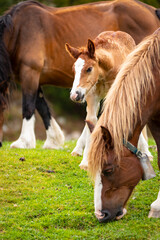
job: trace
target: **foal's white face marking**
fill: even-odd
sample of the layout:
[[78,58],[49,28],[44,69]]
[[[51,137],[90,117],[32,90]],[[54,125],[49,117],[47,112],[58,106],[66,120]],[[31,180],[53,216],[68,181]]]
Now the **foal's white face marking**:
[[77,58],[79,59],[75,62],[75,76],[71,92],[71,95],[73,95],[76,91],[78,84],[79,86],[81,75],[81,73],[85,63],[85,60],[81,58]]
[[101,197],[102,193],[102,186],[103,188],[102,183],[100,171],[99,173],[98,171],[95,179],[94,195],[94,199],[95,213],[96,217],[99,218],[99,219],[104,217],[102,213],[101,214],[102,206],[102,201]]

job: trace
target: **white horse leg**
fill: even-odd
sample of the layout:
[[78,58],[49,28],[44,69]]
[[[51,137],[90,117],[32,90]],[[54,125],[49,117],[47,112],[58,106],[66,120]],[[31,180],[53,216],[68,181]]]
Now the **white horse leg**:
[[160,218],[160,192],[159,190],[158,196],[156,200],[157,201],[154,201],[151,205],[151,209],[148,216],[150,218]]
[[86,137],[85,135],[86,139],[85,146],[83,156],[83,158],[79,166],[80,166],[81,169],[87,170],[88,166],[88,162],[87,158],[88,152],[90,141],[90,136],[91,134],[89,129],[87,125],[85,126],[86,128]]
[[144,137],[146,133],[145,134],[146,128],[145,126],[144,129],[140,135],[138,143],[138,149],[143,152],[146,153],[146,154],[152,162],[153,158],[153,157],[148,148],[148,144],[145,138]]
[[77,141],[76,145],[71,154],[73,155],[71,156],[81,156],[83,154],[83,150],[85,146],[86,142],[87,130],[87,126],[85,123],[85,126],[83,130],[81,135]]
[[49,126],[47,130],[46,131],[46,135],[47,137],[45,142],[43,146],[43,148],[52,149],[59,149],[64,143],[64,139],[65,141],[64,135],[60,127],[57,123],[53,117],[51,117]]
[[[22,84],[23,102],[22,108],[23,116],[23,120],[21,132],[20,136],[17,141],[13,142],[11,145],[12,148],[35,148],[36,144],[35,133],[34,134],[35,114],[35,106],[37,95],[38,88],[39,84],[40,70],[36,70],[28,65],[22,64],[20,70],[19,76]],[[41,63],[42,62],[39,62],[39,67]]]
[[[96,124],[97,120],[97,115],[99,108],[99,98],[94,93],[91,95],[87,96],[86,100],[87,104],[87,113],[86,120],[92,122],[90,123]],[[79,168],[86,170],[88,166],[88,161],[87,159],[89,146],[90,144],[90,137],[91,133],[87,125],[86,127],[86,136],[85,147],[84,151],[83,158],[79,166],[81,167]]]
[[33,114],[32,117],[28,120],[25,118],[23,119],[22,128],[20,136],[17,141],[13,142],[10,147],[13,148],[35,148],[36,146],[36,142],[34,130],[35,121],[35,117]]

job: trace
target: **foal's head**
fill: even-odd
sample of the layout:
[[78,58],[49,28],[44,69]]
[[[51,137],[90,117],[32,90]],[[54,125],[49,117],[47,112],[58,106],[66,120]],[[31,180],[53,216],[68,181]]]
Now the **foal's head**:
[[[107,128],[102,127],[99,129],[101,136],[101,145],[103,145],[99,147],[98,153],[94,153],[94,148],[93,141],[92,144],[92,149],[90,149],[88,157],[89,163],[88,167],[95,180],[94,198],[95,210],[95,214],[99,222],[107,222],[116,219],[121,219],[126,212],[125,207],[126,203],[130,196],[134,188],[138,183],[142,177],[143,171],[139,161],[135,155],[131,154],[131,152],[124,148],[124,151],[119,160],[117,158],[114,151],[114,145],[110,134]],[[93,158],[97,155],[99,159],[99,163]],[[97,151],[96,147],[95,151]]]
[[81,49],[76,48],[69,46],[71,45],[66,44],[66,48],[70,55],[76,59],[76,60],[73,66],[74,76],[74,80],[70,96],[73,101],[81,102],[85,100],[85,96],[95,84],[97,82],[98,74],[98,67],[97,60],[95,54],[95,47],[94,43],[90,40],[88,40],[88,43],[87,48]]
[[73,66],[74,76],[74,80],[70,96],[72,100],[78,102],[82,102],[85,100],[85,96],[93,90],[95,89],[96,84],[100,78],[101,74],[100,60],[97,55],[94,42],[92,40],[88,40],[88,43],[86,48],[80,48],[80,49],[72,47],[68,44],[66,44],[66,49],[69,54],[74,58],[76,59],[76,60]]

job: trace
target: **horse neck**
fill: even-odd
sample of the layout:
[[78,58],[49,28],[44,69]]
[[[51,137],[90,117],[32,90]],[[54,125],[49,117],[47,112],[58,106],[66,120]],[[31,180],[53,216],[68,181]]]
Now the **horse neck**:
[[96,50],[96,54],[99,70],[99,76],[100,80],[103,80],[107,82],[107,80],[109,81],[113,81],[115,79],[117,72],[117,67],[114,63],[114,57],[111,51],[107,51],[109,50],[102,48],[100,48]]

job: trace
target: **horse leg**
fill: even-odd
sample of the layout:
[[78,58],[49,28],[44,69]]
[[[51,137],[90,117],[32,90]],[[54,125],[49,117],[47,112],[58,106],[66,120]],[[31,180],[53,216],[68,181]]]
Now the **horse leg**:
[[141,134],[140,135],[138,143],[138,149],[147,155],[151,161],[153,161],[153,157],[150,151],[149,152],[148,141],[147,136],[146,125],[143,129]]
[[[97,116],[99,108],[100,105],[98,96],[95,94],[93,94],[86,97],[87,107],[87,113],[86,120],[94,124],[96,124],[97,120]],[[81,167],[79,168],[86,170],[88,166],[88,161],[87,159],[88,151],[90,143],[90,134],[91,136],[90,128],[89,130],[87,123],[85,126],[86,131],[85,134],[85,146],[84,151],[83,158],[79,166]]]
[[82,156],[84,147],[85,147],[86,138],[87,130],[87,126],[85,123],[85,126],[83,130],[81,135],[77,141],[76,145],[71,154],[73,155],[71,156]]
[[[150,121],[148,125],[152,134],[152,135],[156,142],[158,153],[158,165],[160,170],[160,122],[155,120],[151,120],[153,121]],[[151,209],[148,216],[149,218],[153,217],[151,218],[160,218],[160,191],[159,191],[157,199],[151,204]]]
[[23,120],[21,132],[20,136],[17,141],[16,141],[11,144],[11,148],[35,148],[36,144],[35,133],[34,134],[35,116],[35,109],[37,94],[38,87],[39,83],[39,79],[40,75],[39,71],[33,69],[28,66],[24,65],[23,65],[20,72],[20,79],[22,79],[22,84],[23,104]]
[[59,149],[62,144],[63,146],[64,142],[64,136],[59,126],[55,120],[51,115],[50,110],[46,101],[44,97],[42,89],[39,86],[36,102],[36,108],[41,116],[46,129],[46,135],[47,137],[45,142],[43,146],[43,148],[54,149]]

